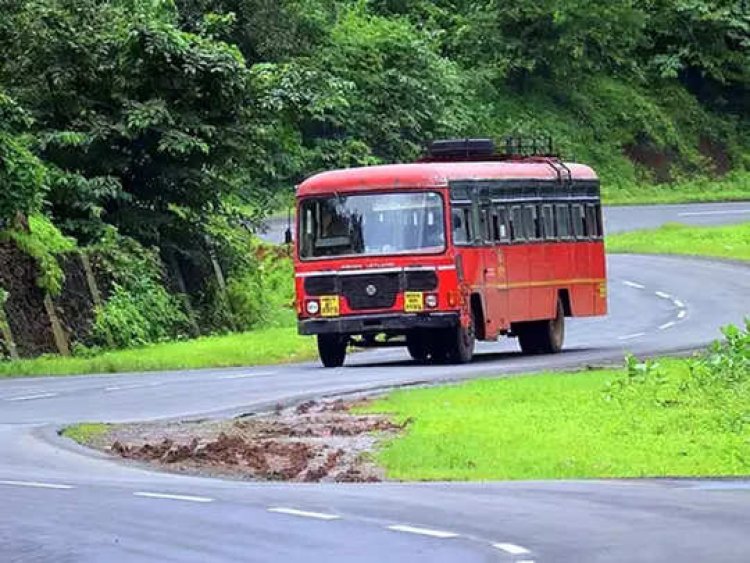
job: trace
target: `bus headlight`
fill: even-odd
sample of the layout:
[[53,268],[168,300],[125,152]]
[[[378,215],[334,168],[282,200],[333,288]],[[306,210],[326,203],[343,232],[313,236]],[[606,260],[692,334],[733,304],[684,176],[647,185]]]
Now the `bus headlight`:
[[309,300],[306,305],[306,309],[307,313],[311,315],[315,315],[319,313],[320,307],[318,301],[314,300]]
[[438,296],[434,294],[429,294],[425,296],[425,303],[428,308],[436,308],[438,305]]

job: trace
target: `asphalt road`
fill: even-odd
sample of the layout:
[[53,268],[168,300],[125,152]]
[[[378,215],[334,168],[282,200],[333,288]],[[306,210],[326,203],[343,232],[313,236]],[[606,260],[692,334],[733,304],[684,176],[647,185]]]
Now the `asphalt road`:
[[[226,481],[158,473],[118,463],[57,437],[55,430],[65,423],[80,421],[120,421],[258,412],[281,402],[395,386],[608,362],[620,359],[626,350],[645,355],[700,347],[716,336],[719,325],[740,321],[750,310],[750,268],[744,265],[684,258],[612,256],[609,261],[611,315],[603,319],[573,319],[569,324],[566,352],[552,357],[522,357],[511,340],[481,347],[476,362],[468,366],[412,366],[401,350],[375,351],[352,356],[343,369],[325,370],[311,364],[156,374],[132,374],[0,381],[0,561],[514,561],[750,561],[750,481],[708,481],[686,480],[527,482],[455,484],[293,485]],[[657,224],[676,215],[712,223],[746,219],[750,204],[608,209],[608,223],[613,230]]]

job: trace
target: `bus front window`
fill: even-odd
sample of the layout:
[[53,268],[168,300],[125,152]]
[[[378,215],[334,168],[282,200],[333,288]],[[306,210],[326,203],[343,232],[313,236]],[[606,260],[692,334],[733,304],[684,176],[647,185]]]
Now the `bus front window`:
[[301,203],[300,248],[300,258],[308,258],[357,255],[380,255],[418,253],[439,253],[445,249],[445,234],[442,196],[435,192],[412,192],[319,197],[306,199]]

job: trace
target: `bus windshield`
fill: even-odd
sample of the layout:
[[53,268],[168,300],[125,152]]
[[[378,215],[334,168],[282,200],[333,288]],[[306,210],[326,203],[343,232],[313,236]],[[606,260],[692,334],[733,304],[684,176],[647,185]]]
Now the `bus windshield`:
[[384,255],[414,253],[441,253],[445,248],[445,234],[442,196],[435,192],[411,192],[317,197],[303,200],[300,211],[299,246],[301,258],[310,258],[359,255]]

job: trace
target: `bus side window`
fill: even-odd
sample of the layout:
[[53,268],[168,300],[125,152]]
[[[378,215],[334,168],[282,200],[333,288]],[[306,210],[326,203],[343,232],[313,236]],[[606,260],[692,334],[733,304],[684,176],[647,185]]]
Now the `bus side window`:
[[601,235],[598,225],[597,214],[597,210],[595,204],[587,204],[585,209],[586,229],[587,233],[590,238],[599,238]]
[[541,210],[542,222],[544,238],[547,240],[554,240],[556,237],[555,232],[555,228],[553,210],[552,205],[546,204],[541,206]]
[[502,206],[498,206],[493,209],[492,216],[492,223],[493,237],[496,242],[510,242],[510,231],[508,223],[508,215],[507,208]]
[[452,210],[452,224],[454,244],[461,245],[466,245],[472,243],[471,232],[471,216],[470,209],[465,207],[454,207]]
[[555,207],[555,211],[557,231],[557,236],[561,239],[570,239],[571,235],[570,216],[570,207],[566,204],[557,204]]
[[489,242],[493,239],[492,238],[490,228],[489,211],[486,207],[479,210],[479,224],[477,230],[478,237],[477,237],[479,244]]
[[526,236],[524,226],[523,215],[521,206],[512,206],[510,216],[510,232],[512,241],[521,241],[526,240]]
[[541,238],[540,227],[540,223],[537,211],[537,205],[525,205],[523,208],[523,227],[526,239],[529,240],[537,240]]
[[572,210],[573,232],[576,239],[586,239],[586,226],[583,206],[580,204],[572,204]]

